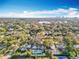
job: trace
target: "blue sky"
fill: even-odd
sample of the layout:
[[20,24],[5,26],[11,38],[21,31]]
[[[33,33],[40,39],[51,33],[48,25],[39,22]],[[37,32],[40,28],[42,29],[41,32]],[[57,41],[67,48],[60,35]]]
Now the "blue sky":
[[[16,16],[16,18],[18,14],[21,18],[22,17],[28,16],[26,17],[30,16],[34,17],[32,16],[41,16],[39,17],[44,16],[48,16],[46,17],[50,16],[48,17],[55,16],[71,16],[67,13],[70,13],[74,15],[75,17],[75,15],[78,16],[79,14],[78,15],[79,10],[78,12],[79,6],[79,0],[0,0],[0,16],[5,16],[5,17],[9,15],[9,16],[13,17],[11,16]],[[61,12],[62,11],[64,12]]]

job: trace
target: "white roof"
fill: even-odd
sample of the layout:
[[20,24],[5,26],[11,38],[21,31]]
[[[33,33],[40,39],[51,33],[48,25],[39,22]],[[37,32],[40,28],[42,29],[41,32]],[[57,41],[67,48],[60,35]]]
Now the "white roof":
[[52,44],[51,49],[55,49],[55,45],[53,45]]
[[79,48],[79,45],[74,45],[74,48]]
[[40,21],[37,23],[44,24],[42,23],[50,24],[50,22],[48,21]]

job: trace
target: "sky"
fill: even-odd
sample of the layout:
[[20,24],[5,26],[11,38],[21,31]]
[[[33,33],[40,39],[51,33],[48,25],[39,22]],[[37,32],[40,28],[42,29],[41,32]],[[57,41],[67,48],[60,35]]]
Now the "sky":
[[0,17],[47,17],[62,16],[75,17],[79,17],[79,0],[0,0]]

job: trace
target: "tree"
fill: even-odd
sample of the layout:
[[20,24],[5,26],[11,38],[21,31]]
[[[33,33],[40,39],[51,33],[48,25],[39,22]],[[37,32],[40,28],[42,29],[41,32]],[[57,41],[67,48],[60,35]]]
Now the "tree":
[[73,35],[72,37],[69,33],[64,37],[64,41],[66,45],[66,47],[65,51],[66,55],[70,56],[69,57],[69,59],[70,59],[76,56],[76,54],[73,48]]

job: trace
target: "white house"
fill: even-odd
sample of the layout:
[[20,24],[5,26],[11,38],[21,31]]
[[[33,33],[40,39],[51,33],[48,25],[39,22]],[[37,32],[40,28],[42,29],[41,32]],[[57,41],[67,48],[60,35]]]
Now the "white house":
[[51,24],[51,22],[47,21],[40,21],[37,23],[42,24]]
[[79,45],[75,45],[72,47],[76,48],[79,48]]

